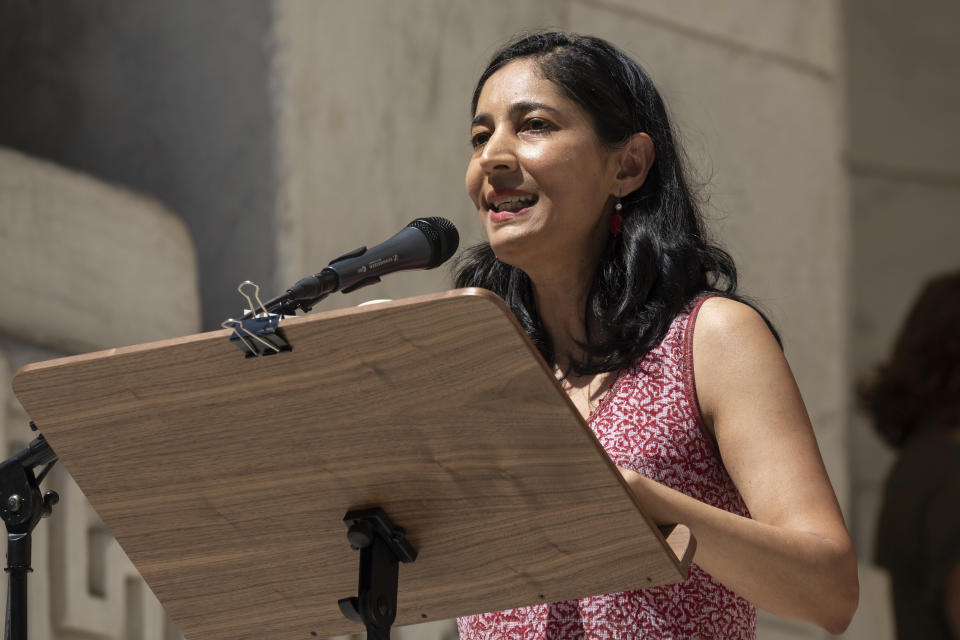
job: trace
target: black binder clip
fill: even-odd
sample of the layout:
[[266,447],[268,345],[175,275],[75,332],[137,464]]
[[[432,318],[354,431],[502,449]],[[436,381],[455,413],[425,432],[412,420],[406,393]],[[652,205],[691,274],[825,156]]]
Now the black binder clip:
[[[238,285],[238,291],[246,300],[252,313],[251,317],[240,320],[230,318],[221,323],[222,328],[234,329],[229,341],[235,344],[245,353],[247,358],[271,355],[293,349],[278,331],[281,315],[269,313],[259,297],[259,286],[248,280]],[[245,288],[251,289],[251,293],[246,293]]]

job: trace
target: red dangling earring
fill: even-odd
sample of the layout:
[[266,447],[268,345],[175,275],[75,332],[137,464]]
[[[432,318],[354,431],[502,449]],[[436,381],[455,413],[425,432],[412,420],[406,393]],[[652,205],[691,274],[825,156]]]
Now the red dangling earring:
[[609,229],[611,234],[615,236],[619,234],[621,230],[623,221],[623,217],[621,212],[623,207],[619,197],[614,208],[614,212],[611,216],[609,223]]

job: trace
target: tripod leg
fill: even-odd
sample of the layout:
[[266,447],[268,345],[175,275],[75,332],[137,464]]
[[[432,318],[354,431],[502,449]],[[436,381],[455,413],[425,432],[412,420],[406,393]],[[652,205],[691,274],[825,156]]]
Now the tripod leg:
[[9,574],[6,619],[4,640],[27,640],[27,573],[33,570],[30,567],[31,545],[31,535],[27,533],[8,533],[7,573]]
[[[40,519],[50,514],[53,506],[59,499],[55,492],[49,490],[42,496],[38,485],[57,461],[57,457],[41,434],[17,454],[0,463],[0,515],[7,529],[7,565],[6,570],[9,574],[9,583],[5,629],[5,640],[27,640],[27,573],[31,572],[31,533]],[[39,476],[34,474],[34,467],[45,465]]]

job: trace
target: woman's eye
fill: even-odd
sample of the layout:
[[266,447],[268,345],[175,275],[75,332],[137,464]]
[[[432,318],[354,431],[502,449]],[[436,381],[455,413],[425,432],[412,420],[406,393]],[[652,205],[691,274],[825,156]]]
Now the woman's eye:
[[470,141],[472,147],[476,149],[486,143],[489,138],[489,133],[485,132],[479,132],[472,135]]
[[544,131],[548,130],[552,127],[549,122],[545,120],[537,118],[533,118],[525,122],[525,129],[533,131]]

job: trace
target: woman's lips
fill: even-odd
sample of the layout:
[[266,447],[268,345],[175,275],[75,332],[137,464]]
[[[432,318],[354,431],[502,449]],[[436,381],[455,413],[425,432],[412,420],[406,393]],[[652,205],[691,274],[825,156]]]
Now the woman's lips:
[[495,211],[491,209],[488,210],[490,222],[497,223],[504,222],[512,219],[524,214],[532,208],[532,205],[516,211]]
[[[538,198],[532,193],[527,191],[514,189],[491,189],[487,194],[485,200],[487,204],[489,217],[491,221],[495,223],[504,222],[510,220],[526,213],[537,203]],[[527,198],[532,200],[530,203],[518,210],[498,210],[491,204],[499,200],[512,197]]]

